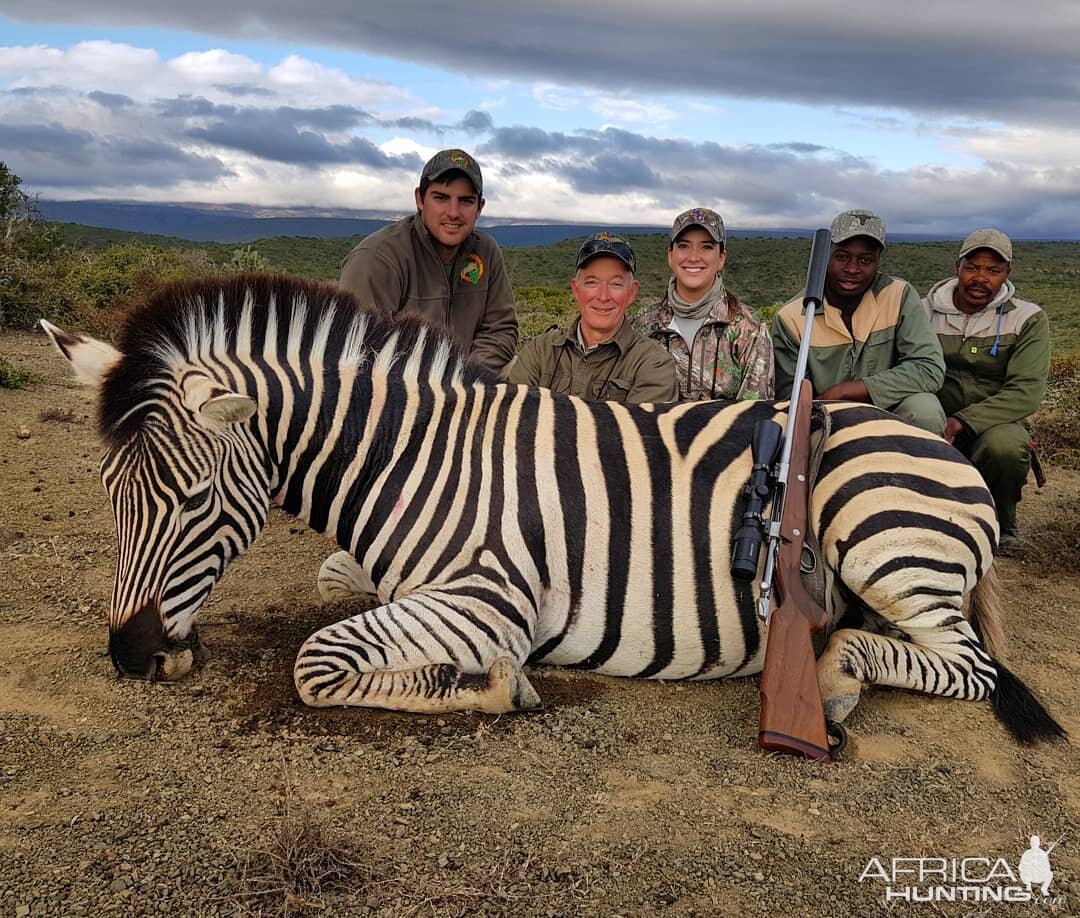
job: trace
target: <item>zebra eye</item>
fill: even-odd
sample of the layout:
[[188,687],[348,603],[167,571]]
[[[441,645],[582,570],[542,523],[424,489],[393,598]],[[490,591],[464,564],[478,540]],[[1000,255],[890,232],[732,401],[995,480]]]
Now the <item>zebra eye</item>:
[[210,497],[212,489],[208,487],[189,496],[184,500],[183,505],[184,511],[193,511],[203,506]]

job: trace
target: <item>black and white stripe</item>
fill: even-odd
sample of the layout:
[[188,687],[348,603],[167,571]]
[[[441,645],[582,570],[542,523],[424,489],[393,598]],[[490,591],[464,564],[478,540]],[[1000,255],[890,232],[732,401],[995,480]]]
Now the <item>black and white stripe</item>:
[[[437,329],[420,321],[360,311],[340,290],[283,278],[252,277],[170,287],[125,329],[120,362],[103,380],[101,427],[110,450],[102,471],[116,508],[120,553],[112,625],[115,632],[147,605],[159,610],[169,639],[184,640],[213,582],[261,530],[271,500],[333,538],[349,554],[332,556],[322,574],[327,595],[377,594],[377,606],[315,633],[298,652],[294,679],[303,699],[313,705],[350,704],[423,710],[506,710],[538,703],[520,668],[530,659],[616,675],[670,679],[701,679],[757,673],[764,654],[764,628],[754,613],[753,588],[729,577],[730,544],[751,462],[748,445],[757,419],[783,415],[783,403],[757,402],[639,406],[593,403],[484,379]],[[964,614],[964,601],[991,567],[997,532],[992,500],[975,470],[945,442],[867,406],[831,406],[832,426],[811,511],[824,554],[830,619],[863,615],[889,627],[835,632],[818,668],[828,713],[839,721],[851,710],[863,684],[889,684],[966,699],[985,699],[994,689],[998,668],[980,639],[995,629],[989,617],[978,634]],[[251,419],[218,423],[206,417],[207,394],[251,403]]]

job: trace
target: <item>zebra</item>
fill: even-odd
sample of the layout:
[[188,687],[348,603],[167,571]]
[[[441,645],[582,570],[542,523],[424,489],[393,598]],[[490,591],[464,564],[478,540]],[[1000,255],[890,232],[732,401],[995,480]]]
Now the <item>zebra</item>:
[[[530,662],[576,667],[605,674],[668,680],[750,676],[762,668],[767,627],[756,615],[753,586],[730,578],[729,551],[751,465],[748,443],[756,420],[785,417],[786,402],[752,401],[633,406],[582,400],[495,381],[467,361],[439,326],[362,307],[340,288],[282,275],[235,275],[173,283],[131,313],[114,346],[41,322],[80,380],[98,388],[101,477],[114,509],[119,553],[109,617],[109,652],[118,673],[136,678],[180,679],[199,657],[198,611],[231,561],[253,544],[274,504],[335,539],[348,556],[332,555],[321,573],[324,594],[370,593],[378,604],[313,633],[296,654],[293,679],[301,700],[312,706],[350,705],[421,712],[530,710],[541,704],[524,668]],[[1063,730],[1003,663],[992,566],[998,532],[991,498],[974,467],[947,443],[870,406],[829,402],[831,425],[810,510],[822,555],[831,634],[817,668],[827,718],[840,724],[869,685],[885,685],[968,700],[990,699],[1007,729],[1022,743],[1065,735]]]

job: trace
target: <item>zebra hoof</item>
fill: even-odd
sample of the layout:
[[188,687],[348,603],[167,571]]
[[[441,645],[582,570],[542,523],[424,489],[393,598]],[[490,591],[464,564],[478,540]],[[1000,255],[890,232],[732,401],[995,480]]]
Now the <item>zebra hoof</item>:
[[508,657],[502,657],[495,660],[488,672],[488,682],[490,690],[499,697],[506,698],[505,712],[515,712],[534,711],[542,708],[542,703],[538,694],[529,682],[520,666]]

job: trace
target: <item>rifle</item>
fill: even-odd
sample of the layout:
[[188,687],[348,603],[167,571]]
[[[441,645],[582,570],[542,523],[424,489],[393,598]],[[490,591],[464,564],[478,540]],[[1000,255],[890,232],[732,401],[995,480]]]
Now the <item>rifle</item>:
[[1039,490],[1046,484],[1046,478],[1037,449],[1037,441],[1033,436],[1029,442],[1031,453],[1030,467],[1035,479],[1036,486]]
[[[768,626],[766,653],[760,689],[761,703],[758,744],[762,749],[831,762],[830,745],[817,678],[813,636],[825,630],[827,613],[806,593],[799,574],[809,514],[809,440],[813,390],[805,375],[815,311],[823,300],[825,275],[831,250],[830,231],[818,229],[812,247],[804,299],[805,319],[782,446],[777,422],[769,420],[756,423],[752,441],[753,465],[742,522],[733,542],[732,574],[736,579],[751,580],[756,574],[762,541],[767,537],[768,545],[758,601],[758,613]],[[770,522],[766,525],[762,510],[771,495]],[[772,610],[773,577],[780,603]]]

